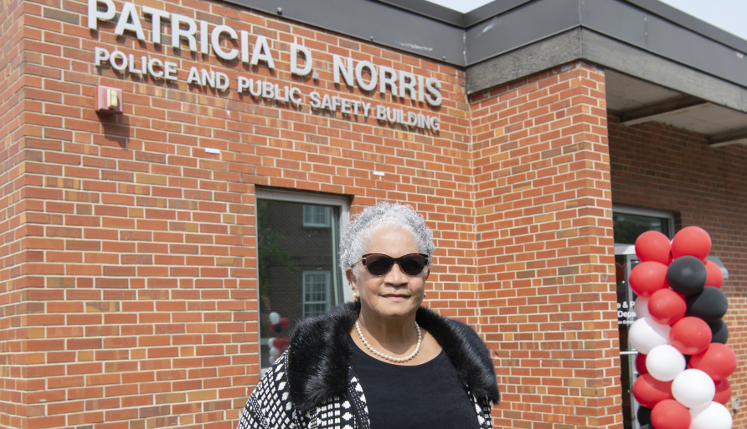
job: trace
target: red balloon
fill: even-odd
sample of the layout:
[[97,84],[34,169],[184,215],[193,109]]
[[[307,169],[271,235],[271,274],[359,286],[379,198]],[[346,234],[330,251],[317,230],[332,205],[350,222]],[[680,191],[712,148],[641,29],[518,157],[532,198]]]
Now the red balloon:
[[281,337],[275,338],[273,343],[274,347],[278,349],[281,354],[288,348],[289,344],[289,338],[290,337],[286,336],[285,337]]
[[706,350],[698,354],[692,356],[690,363],[691,367],[705,372],[715,381],[720,381],[725,379],[731,375],[736,369],[737,365],[737,357],[733,350],[729,347],[720,343],[711,343]]
[[716,393],[714,397],[713,402],[717,402],[725,405],[730,399],[732,392],[732,388],[728,380],[725,379],[715,382],[716,389]]
[[275,338],[273,343],[275,348],[276,348],[280,349],[288,346],[289,344],[289,338],[290,337],[287,336],[283,337],[279,337]]
[[633,393],[636,400],[642,405],[647,408],[652,408],[661,401],[668,399],[673,399],[671,388],[672,381],[666,382],[660,381],[654,378],[648,373],[637,378],[633,387]]
[[661,401],[654,406],[651,413],[651,423],[655,429],[688,429],[691,423],[691,416],[688,409],[675,400],[671,399]]
[[648,312],[655,321],[665,325],[672,325],[676,323],[685,316],[687,309],[687,303],[681,295],[670,289],[662,289],[654,292],[648,302]]
[[639,352],[636,357],[635,362],[635,366],[637,371],[640,375],[644,375],[649,373],[646,367],[646,357],[648,356]]
[[281,317],[279,320],[279,324],[283,327],[287,327],[289,324],[290,323],[288,318],[286,317]]
[[672,257],[675,259],[686,255],[696,257],[704,261],[708,255],[712,246],[712,242],[708,233],[702,228],[695,226],[689,226],[679,231],[675,236],[672,242]]
[[649,300],[648,307],[651,317],[657,322],[662,324],[671,325],[677,322],[685,316],[687,309],[687,305],[686,301],[681,295],[670,289],[662,289],[653,293]]
[[723,273],[719,266],[715,263],[711,261],[707,260],[704,263],[707,273],[707,278],[705,286],[713,286],[719,288],[722,286],[724,280]]
[[635,266],[631,271],[629,279],[630,285],[634,292],[640,296],[649,297],[655,292],[668,287],[666,280],[667,266],[661,263],[652,261],[643,262]]
[[670,331],[669,336],[670,342],[677,350],[686,355],[693,355],[702,352],[708,348],[712,339],[712,331],[706,322],[699,318],[695,317],[684,317],[673,325]]
[[669,238],[660,232],[656,231],[646,231],[637,237],[635,244],[635,251],[638,258],[641,262],[653,261],[667,265],[672,261],[671,252],[671,243]]

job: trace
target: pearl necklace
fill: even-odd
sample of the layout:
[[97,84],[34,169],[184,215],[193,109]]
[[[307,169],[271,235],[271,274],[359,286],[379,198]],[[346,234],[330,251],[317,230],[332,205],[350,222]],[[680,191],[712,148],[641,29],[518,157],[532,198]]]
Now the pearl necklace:
[[421,331],[417,323],[415,323],[416,328],[418,333],[418,340],[416,348],[413,353],[409,355],[402,358],[398,358],[390,356],[380,352],[372,347],[365,338],[362,333],[359,324],[356,320],[356,326],[357,332],[360,338],[366,347],[374,354],[387,360],[400,363],[405,362],[410,360],[416,356],[420,349],[421,343]]

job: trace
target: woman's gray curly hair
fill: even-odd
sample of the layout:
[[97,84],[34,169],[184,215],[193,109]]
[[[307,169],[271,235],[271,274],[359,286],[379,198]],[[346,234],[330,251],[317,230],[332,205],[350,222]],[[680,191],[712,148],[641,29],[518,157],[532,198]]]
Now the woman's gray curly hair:
[[[383,226],[401,228],[411,233],[418,248],[418,252],[432,256],[436,249],[433,239],[432,231],[428,228],[423,217],[419,214],[409,205],[381,202],[373,206],[366,207],[347,227],[340,242],[339,253],[339,266],[343,272],[361,259],[376,232]],[[357,279],[357,271],[353,269],[353,274]],[[428,267],[432,262],[432,258],[429,258]]]

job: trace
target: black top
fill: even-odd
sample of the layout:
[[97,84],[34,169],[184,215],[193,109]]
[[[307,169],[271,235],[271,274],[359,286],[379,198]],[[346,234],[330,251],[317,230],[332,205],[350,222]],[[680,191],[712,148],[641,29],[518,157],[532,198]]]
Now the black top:
[[371,429],[410,429],[417,428],[440,429],[479,429],[476,412],[450,360],[443,351],[435,358],[423,364],[414,366],[404,366],[387,363],[371,357],[358,347],[349,336],[349,343],[351,351],[350,363],[362,387],[368,409]]

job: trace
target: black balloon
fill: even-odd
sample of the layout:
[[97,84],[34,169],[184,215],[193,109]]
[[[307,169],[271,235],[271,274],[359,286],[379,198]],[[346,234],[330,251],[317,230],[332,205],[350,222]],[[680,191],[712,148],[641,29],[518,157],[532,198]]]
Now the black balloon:
[[724,344],[728,341],[729,335],[728,328],[723,320],[719,320],[709,324],[712,332],[712,343],[719,343]]
[[641,429],[643,429],[643,426],[651,423],[651,415],[652,409],[641,406],[639,406],[637,413],[637,418],[640,425],[642,426]]
[[704,264],[700,259],[690,256],[682,256],[672,261],[667,270],[666,278],[672,289],[681,294],[688,296],[695,295],[703,290],[707,277],[707,271]]
[[641,426],[640,429],[655,429],[653,425],[651,424],[648,424]]
[[686,297],[687,307],[686,316],[699,317],[707,323],[714,323],[721,319],[726,313],[728,309],[728,300],[725,294],[718,288],[711,286],[705,286],[702,291],[696,294]]

